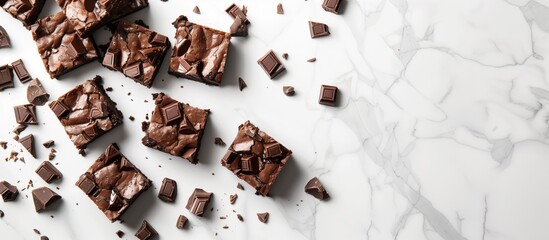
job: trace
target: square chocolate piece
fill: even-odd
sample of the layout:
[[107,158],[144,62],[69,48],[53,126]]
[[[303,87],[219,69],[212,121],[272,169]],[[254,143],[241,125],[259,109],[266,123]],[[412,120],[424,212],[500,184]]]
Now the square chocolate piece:
[[123,115],[116,107],[116,103],[112,101],[106,93],[101,83],[101,79],[98,75],[94,79],[88,80],[82,84],[76,87],[49,104],[49,106],[60,121],[74,145],[79,149],[85,149],[88,144],[123,123]]
[[310,21],[309,20],[309,25],[311,38],[315,38],[325,36],[330,35],[327,24]]
[[288,149],[274,139],[266,133],[265,133],[248,121],[239,126],[239,130],[236,137],[221,161],[222,165],[230,170],[241,179],[245,181],[256,189],[256,194],[266,196],[282,170],[284,166],[291,157],[292,151]]
[[169,74],[213,85],[220,85],[225,70],[225,66],[230,43],[231,34],[189,22],[186,16],[180,16],[172,23],[176,29],[175,42],[170,60]]
[[57,14],[41,19],[35,24],[31,26],[33,38],[36,42],[38,50],[47,71],[52,78],[57,78],[62,75],[81,66],[97,59],[98,55],[94,41],[91,37],[87,38],[82,38],[78,36],[70,23],[62,12],[58,12]]
[[270,78],[271,79],[275,78],[277,75],[284,71],[285,71],[285,67],[277,57],[271,49],[270,51],[257,61],[259,65],[260,65]]
[[141,84],[150,88],[159,69],[166,53],[170,45],[168,38],[137,24],[124,21],[120,21],[115,30],[108,49],[103,60],[103,65],[110,69],[119,71],[128,77]]
[[137,198],[151,186],[151,181],[122,154],[116,144],[111,144],[79,179],[76,184],[97,206],[106,216],[112,222],[118,220],[121,216]]
[[335,14],[339,14],[340,12],[341,0],[324,0],[322,6],[325,11],[331,12]]
[[0,4],[4,9],[4,10],[23,23],[24,26],[29,26],[36,22],[37,19],[45,3],[45,0],[0,0]]
[[321,86],[321,87],[319,99],[319,103],[323,105],[334,106],[336,105],[337,96],[338,88],[334,86],[324,85]]
[[142,140],[144,145],[170,154],[176,156],[184,158],[194,164],[198,163],[198,155],[203,134],[207,123],[207,119],[210,112],[209,109],[201,109],[193,107],[188,104],[181,103],[167,96],[164,93],[152,94],[156,105],[152,114],[150,122],[143,122],[142,129],[146,134]]
[[84,37],[92,36],[90,34],[99,28],[112,21],[142,9],[149,5],[148,0],[126,0],[122,1],[118,0],[56,0],[57,4],[60,6],[79,36]]

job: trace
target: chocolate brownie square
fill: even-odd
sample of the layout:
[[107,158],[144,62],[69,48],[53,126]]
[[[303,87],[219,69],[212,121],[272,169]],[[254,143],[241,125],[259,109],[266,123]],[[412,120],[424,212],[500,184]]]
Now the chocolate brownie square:
[[0,5],[4,10],[23,23],[24,26],[29,26],[36,22],[37,19],[45,3],[45,0],[0,0]]
[[198,162],[198,155],[201,143],[201,139],[203,135],[207,121],[208,116],[210,111],[193,107],[188,104],[181,103],[169,97],[162,93],[157,94],[152,94],[156,105],[151,118],[150,122],[143,122],[142,129],[146,134],[142,141],[144,145],[170,154],[176,156],[184,158],[194,164]]
[[99,157],[79,179],[76,184],[97,206],[106,216],[112,222],[118,220],[122,214],[126,211],[137,198],[151,186],[151,181],[121,153],[116,144],[110,144],[107,148]]
[[176,29],[175,41],[170,60],[169,73],[175,76],[189,79],[213,85],[220,85],[225,69],[225,65],[229,48],[231,35],[228,33],[217,30],[189,22],[185,16],[181,16],[172,23]]
[[112,101],[106,93],[101,83],[101,79],[98,75],[94,79],[88,80],[82,84],[76,87],[49,104],[49,106],[60,121],[74,145],[79,149],[85,149],[88,144],[123,123],[123,115],[116,107],[116,103]]
[[128,77],[141,84],[150,88],[159,69],[166,53],[170,45],[168,38],[137,24],[124,21],[120,21],[115,30],[108,49],[103,60],[103,65],[110,69],[119,71]]
[[57,14],[41,19],[31,27],[33,38],[36,42],[38,50],[47,71],[52,78],[57,78],[62,75],[81,66],[97,59],[98,55],[94,41],[91,37],[87,38],[82,38],[77,35],[74,29],[62,12],[58,12]]
[[239,126],[239,130],[236,137],[221,161],[222,165],[232,171],[233,173],[256,189],[256,194],[266,196],[286,163],[290,159],[292,152],[274,139],[266,133],[262,131],[248,121]]

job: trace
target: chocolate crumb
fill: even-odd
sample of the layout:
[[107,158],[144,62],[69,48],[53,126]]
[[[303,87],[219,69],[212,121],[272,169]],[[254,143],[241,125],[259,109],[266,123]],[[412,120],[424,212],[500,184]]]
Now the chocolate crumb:
[[230,227],[226,225],[223,226],[224,229],[228,229]]
[[116,232],[116,235],[120,238],[122,238],[123,237],[125,233],[123,231],[119,230]]
[[266,223],[267,222],[269,217],[269,213],[267,212],[263,212],[265,213],[257,213],[257,214],[259,221],[260,221],[264,223]]
[[105,90],[108,92],[112,92],[113,90],[113,88],[111,87],[107,87]]
[[54,145],[55,142],[52,140],[50,140],[43,143],[43,145],[44,147],[49,148]]
[[307,62],[312,62],[310,63],[315,62],[316,62],[316,58],[310,58],[312,59],[308,59]]
[[0,147],[1,147],[5,150],[7,147],[7,142],[2,141],[1,143],[0,141]]
[[285,13],[284,12],[283,7],[281,3],[280,2],[277,6],[277,14],[281,15]]
[[196,6],[193,8],[193,12],[196,14],[201,14],[200,10],[198,6]]
[[243,79],[239,77],[238,79],[239,81],[239,88],[241,92],[245,87],[246,89],[247,85]]
[[86,153],[84,149],[80,149],[78,153],[82,156],[84,156],[85,158],[86,154]]
[[33,229],[34,232],[39,235],[41,234],[39,230],[35,229]]
[[244,220],[241,214],[237,214],[237,217],[239,221],[243,222]]
[[243,184],[242,186],[240,183],[239,184],[238,182],[236,187],[239,189],[244,190]]
[[235,203],[238,197],[238,196],[235,192],[235,194],[230,195],[230,203],[233,204]]
[[133,121],[136,119],[132,116],[129,116],[129,118],[132,122]]
[[224,146],[227,144],[221,139],[222,138],[216,137],[214,141],[214,144],[222,146]]
[[283,53],[282,56],[283,59],[287,60],[289,56],[288,53]]
[[283,90],[284,94],[288,96],[292,96],[295,95],[295,91],[294,87],[290,86],[283,86]]

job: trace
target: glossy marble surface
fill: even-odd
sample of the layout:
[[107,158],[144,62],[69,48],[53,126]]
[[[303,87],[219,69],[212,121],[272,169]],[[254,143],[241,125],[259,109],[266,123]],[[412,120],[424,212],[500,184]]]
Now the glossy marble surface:
[[[0,179],[16,184],[20,191],[32,179],[35,187],[50,186],[64,197],[62,203],[50,212],[35,214],[29,190],[23,191],[16,202],[0,203],[6,216],[0,219],[0,231],[9,239],[38,239],[33,227],[52,239],[117,239],[115,232],[121,229],[129,240],[145,218],[160,234],[160,239],[465,239],[473,240],[549,239],[549,174],[548,147],[549,85],[549,1],[507,0],[345,0],[341,16],[322,10],[320,0],[282,1],[285,15],[276,15],[277,1],[250,1],[236,1],[249,7],[250,35],[247,39],[233,39],[222,87],[213,87],[167,75],[166,61],[152,88],[148,89],[94,62],[66,75],[62,80],[50,80],[43,67],[30,34],[19,22],[4,12],[0,12],[0,23],[9,33],[13,43],[11,49],[0,49],[0,65],[22,58],[32,75],[39,78],[54,99],[76,85],[98,74],[104,77],[105,86],[115,89],[109,94],[125,114],[125,124],[89,146],[87,157],[80,157],[49,108],[37,107],[40,126],[30,126],[23,134],[33,133],[36,137],[38,161],[25,152],[26,163],[0,161]],[[201,162],[196,166],[141,145],[140,123],[152,109],[151,93],[160,91],[197,107],[210,108],[212,112],[199,157]],[[73,184],[110,142],[118,142],[123,153],[153,181],[153,186],[127,212],[122,223],[110,223],[87,197]],[[295,153],[268,197],[255,196],[253,190],[218,163],[227,148],[213,145],[214,138],[219,136],[228,144],[235,137],[238,125],[249,119]],[[232,21],[224,11],[231,1],[151,1],[151,6],[127,19],[143,19],[151,28],[172,38],[175,31],[170,23],[180,14],[186,14],[191,21],[227,31]],[[2,158],[20,147],[9,132],[16,126],[11,106],[26,103],[25,86],[16,81],[16,88],[0,92],[0,139],[9,141],[9,150],[0,150]],[[33,172],[39,163],[47,158],[48,150],[38,144],[50,139],[56,140],[57,157],[53,161],[64,174],[62,182],[48,185]],[[213,192],[212,211],[202,218],[193,216],[183,207],[195,186]],[[270,49],[279,55],[287,51],[286,73],[271,82],[255,61]],[[156,196],[163,177],[174,178],[179,183],[176,204],[163,203]],[[305,184],[312,176],[318,176],[333,198],[320,202],[302,191]],[[327,107],[317,104],[321,84],[337,85],[340,91],[338,107]],[[310,39],[308,20],[328,23],[331,36]],[[187,229],[180,230],[174,227],[179,213],[191,218]],[[296,87],[297,96],[287,97],[281,92],[284,84]],[[257,221],[256,212],[271,212],[267,225]],[[237,77],[242,77],[249,86],[240,93],[238,89]],[[102,31],[96,35],[99,44],[107,41],[109,35]],[[50,0],[43,15],[59,10]],[[239,195],[235,205],[229,204],[229,194]],[[200,16],[191,12],[195,5],[200,6]],[[245,192],[235,188],[239,181],[245,186]],[[244,222],[237,221],[236,213],[243,214]],[[318,60],[313,63],[306,62],[313,56]]]

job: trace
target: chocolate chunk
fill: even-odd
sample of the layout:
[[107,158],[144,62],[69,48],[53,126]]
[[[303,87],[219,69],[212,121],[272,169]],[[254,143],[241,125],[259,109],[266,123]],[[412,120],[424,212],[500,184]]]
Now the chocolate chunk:
[[239,183],[237,183],[237,188],[241,190],[244,190],[244,187]]
[[30,103],[41,106],[45,104],[48,100],[49,99],[49,95],[45,90],[41,83],[38,79],[34,79],[28,84],[27,91],[27,98]]
[[174,202],[177,194],[177,186],[176,181],[168,178],[164,178],[162,182],[162,183],[158,197],[162,200],[168,202]]
[[60,196],[56,193],[47,187],[43,187],[32,190],[32,194],[33,200],[35,207],[36,212],[41,212],[45,210],[51,206],[54,203],[61,199],[61,196]]
[[12,69],[7,65],[3,65],[5,66],[0,66],[0,91],[2,91],[7,88],[14,88],[13,77]]
[[322,6],[325,11],[331,12],[337,14],[339,14],[341,4],[341,0],[324,0]]
[[136,237],[141,240],[150,240],[158,236],[158,234],[154,228],[145,220],[144,220],[141,226],[135,234]]
[[277,14],[281,15],[285,13],[284,12],[283,7],[281,3],[280,2],[277,6]]
[[0,48],[10,47],[10,41],[9,36],[5,30],[1,25],[0,28]]
[[125,234],[123,231],[119,230],[116,232],[116,235],[120,238],[122,238]]
[[47,161],[44,161],[35,171],[42,179],[48,183],[59,180],[64,176],[62,174],[54,165]]
[[22,132],[27,128],[27,125],[25,124],[20,124],[13,130],[12,131],[12,132],[18,135]]
[[214,144],[222,146],[225,146],[226,144],[221,138],[217,137],[214,139]]
[[289,55],[287,54],[289,53],[283,53],[282,55],[283,59],[287,60]]
[[233,3],[225,10],[233,19],[239,18],[243,19],[246,24],[250,23],[249,22],[247,18],[246,13]]
[[40,240],[48,240],[50,239],[46,236],[42,236],[41,235]]
[[86,37],[90,36],[96,30],[108,23],[142,9],[148,7],[148,0],[127,0],[123,1],[105,0],[86,0],[82,1],[64,0],[56,0],[56,1],[63,11],[79,36]]
[[18,192],[17,188],[6,181],[2,181],[1,183],[0,181],[0,195],[1,195],[4,202],[14,201],[17,197],[19,192]]
[[170,45],[168,38],[149,29],[138,24],[132,23],[125,21],[119,21],[114,32],[108,49],[103,61],[103,65],[110,69],[119,71],[128,77],[141,84],[147,87],[151,87],[168,49]]
[[156,106],[153,112],[150,122],[144,122],[142,129],[146,134],[142,141],[144,145],[170,154],[184,158],[194,164],[198,163],[198,154],[200,147],[203,134],[207,123],[207,119],[209,114],[209,110],[200,109],[178,102],[162,93],[153,95]]
[[24,26],[28,26],[34,23],[37,19],[46,1],[44,0],[32,0],[34,1],[26,0],[0,0],[0,4],[4,9],[4,10],[23,23]]
[[54,145],[55,142],[53,140],[49,140],[43,143],[43,145],[44,147],[49,148]]
[[257,214],[259,221],[260,221],[264,223],[266,223],[267,222],[269,217],[269,213],[267,212],[263,212],[265,213],[257,213]]
[[295,95],[295,91],[294,87],[290,86],[283,86],[283,90],[284,94],[288,96],[292,96]]
[[[82,38],[77,35],[73,26],[62,11],[52,15],[41,19],[31,27],[32,34],[45,67],[51,78],[58,78],[62,75],[68,72],[93,61],[97,59],[98,55],[93,38]],[[83,54],[75,54],[74,49],[75,46],[71,46],[71,43],[76,44],[80,41],[84,49],[77,49]],[[80,1],[74,1],[75,4],[80,4]],[[69,2],[65,0],[59,0],[57,1]],[[68,42],[66,39],[72,39]]]
[[20,81],[20,82],[25,83],[31,80],[32,80],[32,78],[28,72],[24,64],[21,59],[19,59],[11,64],[12,67],[17,76]]
[[247,85],[243,79],[239,77],[239,88],[241,92],[245,87],[246,89]]
[[229,48],[231,35],[227,33],[194,23],[189,22],[186,16],[180,16],[171,24],[176,28],[175,43],[170,60],[169,74],[212,85],[221,85],[223,74],[225,70],[226,61]]
[[292,152],[274,139],[266,133],[265,133],[248,121],[239,126],[239,130],[233,142],[230,146],[227,152],[221,161],[222,165],[231,171],[240,178],[248,183],[256,190],[256,194],[266,196],[286,163],[290,159]]
[[21,144],[32,156],[36,158],[36,155],[34,145],[34,138],[32,134],[30,134],[26,136],[21,138],[18,140]]
[[337,96],[338,88],[334,86],[324,85],[322,85],[321,88],[320,92],[319,103],[323,105],[334,106],[336,105]]
[[311,195],[320,200],[323,200],[329,198],[329,195],[323,186],[320,182],[317,177],[313,177],[306,185],[305,188],[305,192],[306,192]]
[[116,107],[116,103],[112,101],[103,88],[100,77],[96,76],[93,80],[89,80],[76,87],[49,104],[49,106],[58,118],[74,145],[79,149],[84,149],[91,142],[123,123],[123,115]]
[[185,226],[188,220],[188,218],[183,215],[180,215],[178,218],[176,225],[177,228],[179,229],[183,229]]
[[189,198],[186,207],[189,211],[195,215],[199,216],[203,216],[204,212],[208,205],[210,200],[213,193],[207,192],[202,189],[196,187],[192,194]]
[[38,124],[36,115],[35,106],[36,105],[30,104],[27,104],[23,105],[19,105],[14,107],[14,111],[16,119],[16,122],[20,124],[31,124],[35,125]]
[[193,12],[197,14],[201,14],[200,10],[198,6],[196,6],[193,8]]
[[325,36],[330,35],[327,24],[310,21],[309,22],[309,26],[311,38],[315,38]]
[[5,150],[7,146],[7,142],[3,141],[0,141],[0,147],[4,149]]
[[271,50],[256,62],[260,65],[270,78],[271,79],[275,78],[276,76],[285,70],[285,68],[278,58],[276,56],[272,50]]
[[234,194],[230,195],[230,203],[233,204],[235,203],[238,197],[238,195],[237,194]]
[[111,144],[90,167],[84,174],[82,174],[76,184],[97,206],[103,212],[107,218],[113,222],[119,219],[122,215],[137,198],[151,186],[151,181],[120,152],[117,144]]
[[234,19],[234,21],[230,27],[230,32],[231,36],[236,37],[244,37],[248,36],[248,29],[247,25],[243,19],[239,17],[238,17]]

